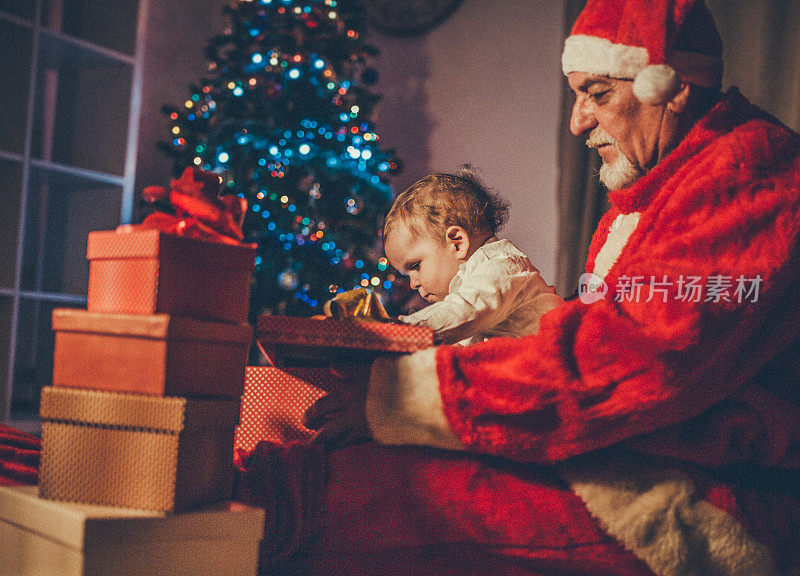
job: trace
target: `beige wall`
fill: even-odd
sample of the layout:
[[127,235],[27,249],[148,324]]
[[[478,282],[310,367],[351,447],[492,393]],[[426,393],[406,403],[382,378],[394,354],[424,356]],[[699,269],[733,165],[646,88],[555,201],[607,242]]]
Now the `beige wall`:
[[167,185],[172,176],[171,161],[157,146],[157,142],[168,139],[169,131],[167,119],[160,111],[163,104],[180,105],[191,95],[189,85],[198,82],[207,73],[206,44],[212,36],[221,33],[228,21],[221,11],[228,0],[150,0],[146,33],[146,43],[139,144],[137,159],[136,182],[137,203],[144,187],[150,185]]
[[401,39],[376,35],[374,39],[383,52],[377,60],[380,77],[378,89],[384,95],[375,120],[386,145],[395,146],[406,167],[396,182],[400,190],[431,171],[452,171],[467,161],[479,170],[485,182],[511,201],[510,221],[502,233],[528,254],[549,282],[553,281],[555,266],[556,227],[557,133],[561,83],[560,58],[562,42],[562,2],[543,0],[465,0],[450,19],[421,38]]
[[798,26],[800,22],[800,3],[796,0],[705,0],[714,17],[723,40],[725,71],[723,82],[725,86],[735,85],[752,102],[775,116],[795,130],[800,130],[800,41],[798,37]]

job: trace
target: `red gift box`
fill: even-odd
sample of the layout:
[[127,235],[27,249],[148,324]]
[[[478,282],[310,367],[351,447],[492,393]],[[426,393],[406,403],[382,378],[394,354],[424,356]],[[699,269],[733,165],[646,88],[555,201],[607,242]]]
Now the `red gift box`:
[[307,408],[326,392],[322,389],[273,367],[247,366],[239,422],[236,430],[234,444],[234,452],[237,458],[253,450],[259,441],[287,442],[294,440],[308,440],[316,434],[303,425],[303,416]]
[[[262,315],[257,322],[257,343],[272,364],[284,371],[328,391],[340,385],[359,380],[366,383],[371,363],[378,355],[411,353],[433,346],[433,331],[427,327],[345,318],[315,317],[311,318]],[[336,373],[331,369],[332,365],[341,368],[343,373]]]
[[375,357],[383,353],[411,353],[433,346],[433,331],[426,327],[352,319],[286,317],[263,315],[258,319],[257,338],[259,345],[268,357],[282,365],[301,364],[311,362],[371,361]]
[[255,249],[250,245],[236,245],[184,237],[165,233],[155,229],[123,229],[115,231],[97,231],[89,233],[87,245],[87,257],[90,262],[87,309],[93,312],[140,314],[163,313],[230,322],[241,322],[247,319],[251,275],[254,267]]
[[52,314],[55,337],[53,384],[59,386],[169,396],[238,398],[242,394],[244,371],[253,334],[251,325],[205,321],[163,314],[147,315],[106,314],[73,309],[55,309]]
[[327,392],[343,386],[357,386],[367,381],[372,360],[379,355],[411,353],[433,346],[433,332],[430,328],[391,323],[351,319],[285,317],[264,315],[258,321],[257,338],[259,346],[278,367],[247,367],[244,395],[235,443],[237,458],[253,449],[260,440],[280,442],[313,437],[314,433],[303,426],[303,416],[308,407]]

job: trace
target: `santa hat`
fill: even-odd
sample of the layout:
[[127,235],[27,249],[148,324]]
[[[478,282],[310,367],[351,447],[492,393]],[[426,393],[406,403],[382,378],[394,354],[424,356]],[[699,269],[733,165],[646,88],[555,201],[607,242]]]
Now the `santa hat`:
[[720,86],[722,75],[722,43],[711,15],[701,0],[589,0],[574,25],[570,36],[566,39],[562,60],[564,74],[577,71],[587,73],[634,80],[633,90],[640,101],[651,104],[664,103],[678,92],[681,82],[710,87]]

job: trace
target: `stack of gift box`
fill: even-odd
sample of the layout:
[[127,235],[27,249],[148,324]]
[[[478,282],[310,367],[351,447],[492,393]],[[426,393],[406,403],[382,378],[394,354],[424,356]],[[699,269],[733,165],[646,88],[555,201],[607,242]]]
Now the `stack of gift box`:
[[263,525],[263,511],[232,503],[233,445],[253,328],[247,323],[249,289],[255,254],[252,246],[195,239],[137,227],[122,227],[116,231],[91,232],[87,247],[90,269],[87,309],[55,309],[52,318],[55,340],[52,386],[41,389],[42,452],[38,495],[26,487],[0,488],[0,539],[18,543],[0,554],[0,572],[27,574],[99,574],[136,573],[136,567],[159,566],[145,573],[202,574],[254,573]]
[[90,266],[87,310],[55,309],[52,319],[55,336],[53,385],[42,389],[41,408],[43,448],[39,491],[44,498],[163,511],[183,511],[230,498],[233,475],[232,460],[234,430],[237,423],[252,328],[246,321],[250,279],[255,255],[251,247],[185,238],[152,229],[91,232],[86,248]]

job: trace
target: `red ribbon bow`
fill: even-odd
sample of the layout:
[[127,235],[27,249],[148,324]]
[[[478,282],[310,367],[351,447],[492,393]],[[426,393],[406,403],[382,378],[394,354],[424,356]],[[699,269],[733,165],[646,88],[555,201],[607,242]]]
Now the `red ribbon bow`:
[[247,200],[236,195],[220,196],[222,178],[217,173],[189,167],[184,170],[180,178],[171,180],[169,189],[159,186],[148,186],[143,191],[143,199],[149,203],[164,201],[169,202],[175,211],[174,215],[157,210],[146,217],[141,226],[145,228],[155,228],[167,233],[231,244],[241,244],[243,237],[241,229],[247,207]]

